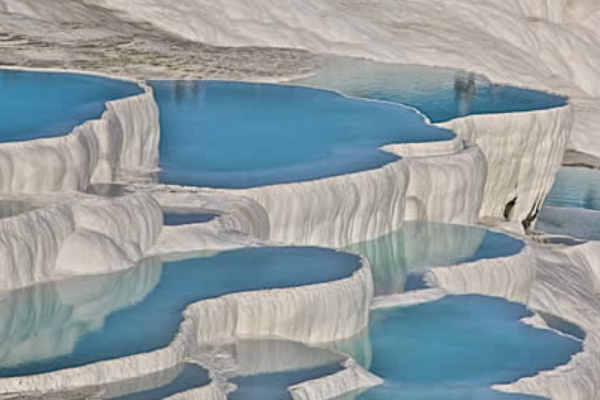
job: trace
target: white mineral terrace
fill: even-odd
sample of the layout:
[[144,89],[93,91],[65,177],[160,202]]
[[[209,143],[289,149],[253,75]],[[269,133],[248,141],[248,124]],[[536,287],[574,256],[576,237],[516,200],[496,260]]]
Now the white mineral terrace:
[[[237,190],[221,190],[139,183],[139,176],[158,167],[159,112],[150,87],[140,82],[145,94],[110,102],[101,118],[81,125],[63,137],[0,145],[0,189],[6,197],[28,199],[44,207],[0,220],[0,290],[6,291],[75,276],[105,274],[157,261],[154,257],[176,259],[189,252],[282,244],[339,247],[374,238],[400,229],[406,220],[475,224],[481,220],[499,221],[517,234],[524,234],[524,225],[534,221],[559,167],[576,122],[578,102],[550,110],[462,117],[442,125],[457,133],[458,139],[436,144],[389,145],[384,149],[403,158],[377,169],[310,181]],[[43,374],[0,379],[0,394],[64,390],[118,382],[157,372],[194,360],[211,372],[210,384],[170,398],[224,399],[231,388],[220,364],[226,354],[237,354],[238,375],[256,373],[257,364],[270,371],[290,368],[290,363],[275,358],[256,362],[257,353],[242,361],[239,337],[276,337],[316,346],[357,335],[368,325],[370,309],[435,300],[447,293],[474,293],[502,297],[573,322],[585,331],[584,350],[573,357],[569,364],[496,388],[503,391],[534,394],[558,400],[595,399],[600,391],[600,300],[597,295],[600,288],[600,244],[592,242],[562,250],[530,244],[516,255],[433,269],[425,277],[434,288],[423,292],[374,299],[372,274],[366,258],[349,278],[298,287],[229,294],[189,305],[174,341],[159,350]],[[344,369],[332,375],[289,387],[294,399],[326,399],[380,384],[382,380],[360,367],[350,356],[331,352],[331,357],[341,357]],[[318,50],[343,34],[346,41],[356,37],[344,26],[335,26],[317,36],[310,27],[299,26],[303,34],[283,30],[276,45],[287,45],[297,36],[298,46]],[[209,222],[179,226],[163,226],[163,209],[218,213],[218,217]],[[92,183],[110,183],[121,179],[130,194],[112,199],[65,192],[83,190]],[[121,289],[129,296],[144,296],[159,276],[144,276]],[[216,34],[213,29],[191,30],[192,15],[179,24],[183,36]],[[170,14],[161,15],[158,25],[173,30],[172,19],[179,19],[187,1]],[[339,44],[343,52],[364,55],[366,44]],[[127,11],[141,1],[104,0]],[[241,36],[219,32],[214,41],[230,44]],[[375,45],[370,55],[380,60],[388,50]],[[155,8],[137,17],[156,21]],[[209,358],[203,346],[215,343],[219,345]],[[268,17],[272,17],[282,8],[274,2]],[[243,15],[257,1],[238,10]],[[84,293],[64,293],[75,300]],[[34,353],[54,351],[46,348],[30,350]],[[114,295],[113,302],[126,301]],[[239,346],[236,352],[225,347]]]

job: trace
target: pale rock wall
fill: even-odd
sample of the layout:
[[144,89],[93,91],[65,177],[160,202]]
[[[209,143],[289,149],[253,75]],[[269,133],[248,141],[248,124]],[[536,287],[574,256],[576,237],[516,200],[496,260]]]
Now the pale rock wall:
[[598,329],[600,322],[600,302],[598,298],[600,287],[600,242],[590,242],[560,251],[538,250],[539,266],[536,280],[532,288],[527,305],[533,309],[555,315],[579,326],[586,334],[583,344],[583,351],[573,356],[570,362],[551,371],[544,371],[533,377],[525,378],[509,385],[498,385],[494,388],[499,390],[532,394],[559,400],[595,400],[600,392],[600,337]]
[[[252,199],[263,207],[269,217],[269,240],[287,243],[312,244],[338,247],[375,238],[401,228],[405,220],[426,220],[469,224],[477,221],[481,205],[486,175],[485,157],[477,147],[471,147],[456,153],[438,156],[405,158],[377,169],[312,181],[268,186],[249,189],[224,191],[229,194],[238,194]],[[385,148],[399,154],[402,150]]]
[[158,254],[194,251],[201,249],[222,250],[263,243],[269,238],[270,230],[268,214],[261,205],[249,198],[237,195],[217,194],[213,192],[197,188],[166,187],[168,188],[138,186],[136,190],[151,194],[166,210],[191,213],[209,213],[217,215],[216,219],[205,223],[180,226],[165,226],[158,241],[150,251],[151,254]]
[[[371,272],[367,261],[363,259],[363,266],[349,278],[327,283],[305,286],[301,288],[280,289],[265,291],[239,293],[208,300],[189,307],[185,316],[196,323],[194,330],[198,342],[226,341],[242,336],[276,337],[312,343],[324,342],[348,338],[367,327],[369,311],[373,296],[373,288]],[[204,321],[212,321],[206,325]]]
[[406,159],[410,173],[410,182],[406,195],[405,220],[433,221],[466,224],[472,224],[477,222],[484,197],[484,187],[487,181],[495,178],[487,172],[486,157],[479,147],[473,147],[451,155],[410,158]]
[[404,220],[405,196],[409,184],[410,172],[406,163],[401,159],[377,169],[305,182],[267,186],[243,190],[229,191],[252,199],[263,207],[268,214],[271,240],[286,243],[309,244],[338,247],[351,243],[377,237],[400,228]]
[[[503,218],[507,216],[512,221],[522,222],[536,216],[547,193],[553,185],[554,175],[561,163],[568,137],[564,132],[570,132],[573,124],[573,109],[569,106],[552,109],[527,112],[470,116],[453,120],[440,125],[456,132],[461,138],[480,147],[484,154],[487,162],[488,174],[480,216],[484,217]],[[507,204],[515,202],[511,210],[507,210]]]
[[[0,290],[8,290],[30,285],[64,276],[66,272],[80,274],[107,272],[131,266],[131,261],[137,261],[157,240],[162,228],[162,210],[152,197],[145,195],[134,195],[112,200],[96,199],[72,203],[68,203],[37,210],[0,220],[0,265],[2,278]],[[102,259],[89,260],[93,254],[102,256]],[[92,261],[93,268],[88,270],[86,266]],[[72,257],[76,252],[78,257]]]
[[322,366],[340,364],[348,357],[330,350],[318,347],[313,347],[303,343],[279,339],[259,338],[244,338],[228,343],[214,343],[199,346],[192,356],[192,359],[197,360],[199,365],[206,365],[211,372],[225,375],[226,380],[236,377],[250,376],[316,368]]

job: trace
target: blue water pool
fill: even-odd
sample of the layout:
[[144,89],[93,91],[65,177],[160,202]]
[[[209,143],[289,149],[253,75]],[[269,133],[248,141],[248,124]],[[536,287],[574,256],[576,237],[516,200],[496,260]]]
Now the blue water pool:
[[563,106],[568,102],[566,98],[545,93],[508,86],[494,85],[483,77],[450,69],[418,66],[409,66],[386,64],[357,60],[333,59],[317,75],[292,82],[293,83],[340,91],[348,95],[364,98],[405,104],[417,108],[435,122],[443,122],[467,115],[528,111],[553,108]]
[[155,350],[167,346],[172,340],[179,329],[185,307],[194,302],[235,292],[299,286],[347,278],[360,266],[360,257],[320,248],[253,248],[224,252],[211,257],[189,259],[163,265],[152,263],[115,274],[77,279],[40,285],[11,293],[0,300],[0,377],[19,376],[42,373]]
[[348,246],[345,250],[360,254],[369,260],[373,272],[376,295],[385,295],[423,288],[425,284],[422,278],[427,268],[451,265],[485,259],[503,257],[519,253],[524,246],[523,242],[510,236],[475,226],[467,226],[430,222],[407,222],[401,230],[388,234],[376,239]]
[[164,224],[168,226],[173,226],[203,223],[211,221],[218,217],[217,215],[208,213],[185,213],[166,212],[164,215]]
[[574,208],[580,208],[592,210],[600,210],[600,172],[592,169],[571,167],[564,167],[559,170],[555,177],[555,183],[546,200],[545,205],[548,206]]
[[394,155],[378,150],[380,146],[393,143],[438,141],[452,139],[455,135],[451,132],[425,124],[421,116],[412,110],[400,106],[347,98],[333,92],[300,87],[265,84],[217,81],[154,81],[152,85],[160,108],[161,138],[159,179],[162,183],[225,188],[244,188],[309,180],[376,168],[398,159]]
[[99,118],[105,110],[105,102],[136,95],[142,93],[142,89],[134,83],[87,75],[63,73],[28,72],[20,71],[0,70],[0,142],[8,142],[60,136],[70,132],[75,127],[90,119]]
[[356,397],[361,400],[521,400],[533,398],[528,396],[503,394],[489,389],[493,384],[505,384],[567,363],[573,354],[582,350],[581,342],[558,335],[551,331],[535,329],[522,323],[518,320],[531,314],[523,306],[495,298],[479,296],[450,296],[435,302],[404,308],[393,308],[373,312],[369,335],[367,339],[372,350],[372,359],[366,367],[375,374],[385,379],[385,384]]

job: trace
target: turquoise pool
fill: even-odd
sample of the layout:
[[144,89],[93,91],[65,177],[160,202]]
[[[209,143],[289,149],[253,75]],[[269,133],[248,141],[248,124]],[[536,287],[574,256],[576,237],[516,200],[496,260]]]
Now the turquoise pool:
[[194,224],[209,222],[217,218],[219,216],[215,214],[205,213],[193,213],[171,212],[164,212],[164,225],[169,226],[176,226]]
[[74,127],[92,119],[99,118],[105,110],[105,104],[110,101],[143,93],[141,88],[136,83],[80,74],[16,71],[8,70],[0,70],[0,108],[1,112],[0,125],[0,142],[10,142],[60,136],[69,133]]
[[80,278],[44,284],[13,292],[0,300],[0,377],[19,376],[43,373],[151,351],[167,346],[174,338],[181,324],[185,307],[201,300],[236,292],[299,286],[342,279],[351,276],[361,265],[360,258],[353,255],[319,248],[285,247],[268,247],[228,251],[215,255],[162,264],[152,262],[115,274]]
[[[403,308],[382,309],[373,312],[369,329],[354,339],[324,345],[338,351],[347,351],[369,371],[385,379],[385,383],[363,393],[344,396],[346,400],[535,400],[532,396],[504,394],[491,389],[491,385],[508,383],[567,363],[573,354],[581,351],[581,342],[557,334],[551,331],[536,329],[518,321],[531,315],[523,306],[500,299],[481,296],[449,296],[436,302]],[[240,364],[242,376],[229,380],[238,387],[228,395],[229,400],[292,399],[287,387],[306,381],[332,375],[342,370],[340,362],[333,360],[333,354],[323,354],[327,350],[303,349],[301,344],[282,341],[278,343],[252,341],[239,348],[234,345],[229,349]],[[143,395],[155,393],[179,393],[195,385],[184,377],[169,377],[169,382],[152,389],[144,389],[121,400],[154,399]],[[193,374],[202,385],[207,383],[200,371]],[[297,363],[286,367],[285,360],[297,359]],[[564,326],[564,321],[554,318],[556,326]],[[152,386],[147,378],[142,378],[146,384]],[[263,368],[272,372],[260,372]]]
[[582,350],[581,342],[559,335],[547,330],[538,330],[518,321],[531,314],[523,306],[495,298],[479,296],[449,296],[435,302],[404,308],[394,308],[378,310],[373,313],[368,336],[357,339],[368,343],[346,343],[345,347],[357,347],[370,346],[372,353],[370,361],[365,367],[375,374],[385,379],[384,385],[372,389],[361,395],[349,396],[344,399],[379,400],[523,400],[534,398],[522,395],[511,395],[493,391],[490,387],[495,384],[505,384],[567,363],[572,355]]
[[417,108],[435,122],[443,122],[467,115],[516,112],[546,109],[567,105],[567,98],[540,92],[509,86],[493,84],[483,77],[451,69],[419,66],[384,64],[358,60],[334,59],[329,62],[314,76],[291,82],[290,83],[340,91],[348,95],[363,98],[404,104]]
[[343,249],[360,254],[369,260],[373,272],[376,295],[384,295],[424,288],[423,275],[428,268],[451,265],[485,259],[509,256],[519,253],[525,247],[523,242],[510,236],[475,226],[467,226],[430,222],[410,221],[402,229],[373,240],[349,246]]
[[562,167],[555,176],[555,182],[553,187],[548,195],[544,205],[556,207],[579,208],[591,210],[600,210],[600,171],[585,168],[567,167]]
[[310,180],[377,168],[398,159],[394,155],[377,149],[383,145],[395,143],[440,141],[455,138],[455,133],[426,124],[421,116],[413,110],[397,105],[353,99],[328,91],[293,86],[221,81],[156,81],[151,83],[160,109],[161,132],[159,181],[168,184],[230,188],[244,188]]

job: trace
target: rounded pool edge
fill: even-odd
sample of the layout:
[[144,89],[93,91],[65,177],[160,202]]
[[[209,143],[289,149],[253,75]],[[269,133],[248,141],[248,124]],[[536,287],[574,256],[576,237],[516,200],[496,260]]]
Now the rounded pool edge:
[[[36,391],[54,391],[69,388],[74,389],[129,379],[170,368],[182,362],[197,343],[226,342],[240,336],[272,336],[311,343],[341,339],[354,335],[366,326],[372,295],[372,286],[368,263],[359,258],[357,269],[348,277],[337,280],[287,288],[259,290],[229,294],[191,304],[186,307],[178,333],[168,346],[154,351],[41,374],[0,379],[1,393]],[[300,332],[294,327],[256,321],[256,315],[268,316],[277,300],[296,299],[296,303],[285,301],[281,303],[287,305],[281,311],[288,316],[280,319],[287,321],[290,312],[300,314],[318,311],[316,316],[323,324],[312,323]],[[328,297],[336,314],[341,313],[340,308],[347,308],[344,313],[353,317],[331,322],[331,315],[322,307],[315,307],[310,305],[322,304],[323,297]],[[202,324],[207,318],[213,320],[219,326],[212,326],[203,332]],[[348,292],[353,294],[352,301],[347,301]],[[322,249],[328,252],[338,252],[331,249]],[[231,321],[238,321],[232,326]],[[271,318],[276,322],[279,318]]]

